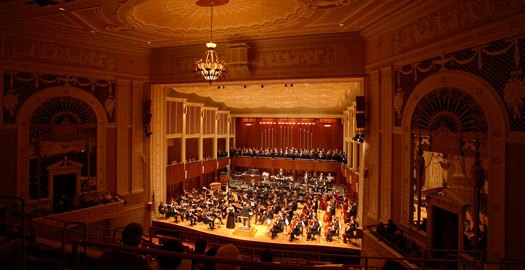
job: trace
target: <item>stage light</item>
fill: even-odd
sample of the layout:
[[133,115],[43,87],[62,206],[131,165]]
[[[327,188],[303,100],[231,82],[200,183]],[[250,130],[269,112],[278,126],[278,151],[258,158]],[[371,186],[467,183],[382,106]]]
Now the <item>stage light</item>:
[[365,135],[364,134],[360,134],[359,136],[358,134],[357,142],[362,143],[364,142],[364,139]]

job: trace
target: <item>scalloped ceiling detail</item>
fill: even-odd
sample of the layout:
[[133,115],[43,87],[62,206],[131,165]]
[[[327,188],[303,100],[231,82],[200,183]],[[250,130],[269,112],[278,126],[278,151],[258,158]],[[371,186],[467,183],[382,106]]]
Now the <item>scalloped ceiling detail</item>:
[[[226,5],[214,7],[213,29],[215,33],[236,33],[249,30],[256,31],[269,32],[292,26],[308,19],[314,14],[315,9],[300,0],[267,0],[263,1],[257,0],[232,0]],[[124,18],[131,25],[140,30],[151,32],[163,31],[186,37],[208,37],[210,30],[210,8],[197,6],[194,1],[160,0],[152,0],[139,3],[129,9],[119,11],[118,15]]]
[[[196,5],[197,0],[77,0],[60,4],[61,10],[56,7],[37,7],[24,0],[2,0],[0,4],[0,23],[14,29],[23,26],[38,30],[67,33],[91,39],[96,38],[144,48],[158,48],[202,44],[209,39],[210,27],[210,8]],[[442,0],[229,0],[229,3],[214,7],[213,42],[249,42],[253,40],[328,34],[364,32],[373,33],[372,29],[390,28],[399,27],[414,19],[414,14],[427,13],[444,5]]]

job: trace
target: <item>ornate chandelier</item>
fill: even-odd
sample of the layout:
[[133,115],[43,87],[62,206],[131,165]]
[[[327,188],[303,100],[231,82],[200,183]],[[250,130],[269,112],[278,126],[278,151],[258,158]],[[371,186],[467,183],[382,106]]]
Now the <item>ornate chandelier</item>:
[[201,59],[195,63],[195,72],[209,82],[210,86],[214,80],[218,79],[222,75],[223,77],[226,70],[224,61],[220,61],[215,51],[217,45],[212,42],[213,34],[213,11],[214,1],[209,2],[211,8],[210,25],[210,41],[206,43],[207,50],[206,53],[205,60]]

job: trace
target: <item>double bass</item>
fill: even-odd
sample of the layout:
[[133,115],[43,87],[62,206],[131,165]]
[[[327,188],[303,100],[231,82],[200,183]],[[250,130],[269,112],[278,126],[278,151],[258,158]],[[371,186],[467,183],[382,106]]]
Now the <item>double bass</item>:
[[333,227],[333,223],[330,219],[330,221],[326,222],[325,229],[325,238],[332,232],[334,228]]
[[324,224],[325,223],[328,223],[332,218],[332,214],[333,214],[331,210],[332,210],[332,209],[329,203],[328,202],[326,209],[323,219]]

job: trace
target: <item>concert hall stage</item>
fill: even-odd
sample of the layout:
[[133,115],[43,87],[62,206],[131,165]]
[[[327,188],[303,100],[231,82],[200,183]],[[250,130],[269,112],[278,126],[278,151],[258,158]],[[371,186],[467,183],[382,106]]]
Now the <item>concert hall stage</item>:
[[290,236],[281,232],[276,238],[272,240],[268,225],[251,225],[255,228],[255,232],[252,237],[247,234],[239,233],[239,228],[242,224],[237,223],[235,229],[228,229],[225,224],[226,220],[223,220],[224,225],[221,225],[217,222],[214,229],[210,230],[208,226],[200,223],[191,227],[188,221],[176,223],[172,220],[158,219],[153,221],[152,227],[155,231],[155,234],[164,235],[171,235],[188,242],[193,242],[199,238],[206,238],[209,243],[232,243],[236,245],[254,248],[266,248],[304,252],[321,251],[347,255],[360,255],[361,247],[360,240],[353,239],[350,243],[344,243],[342,236],[339,238],[334,237],[332,242],[325,241],[324,232],[320,237],[316,235],[316,240],[306,241],[306,234],[297,236],[293,242],[289,242]]

